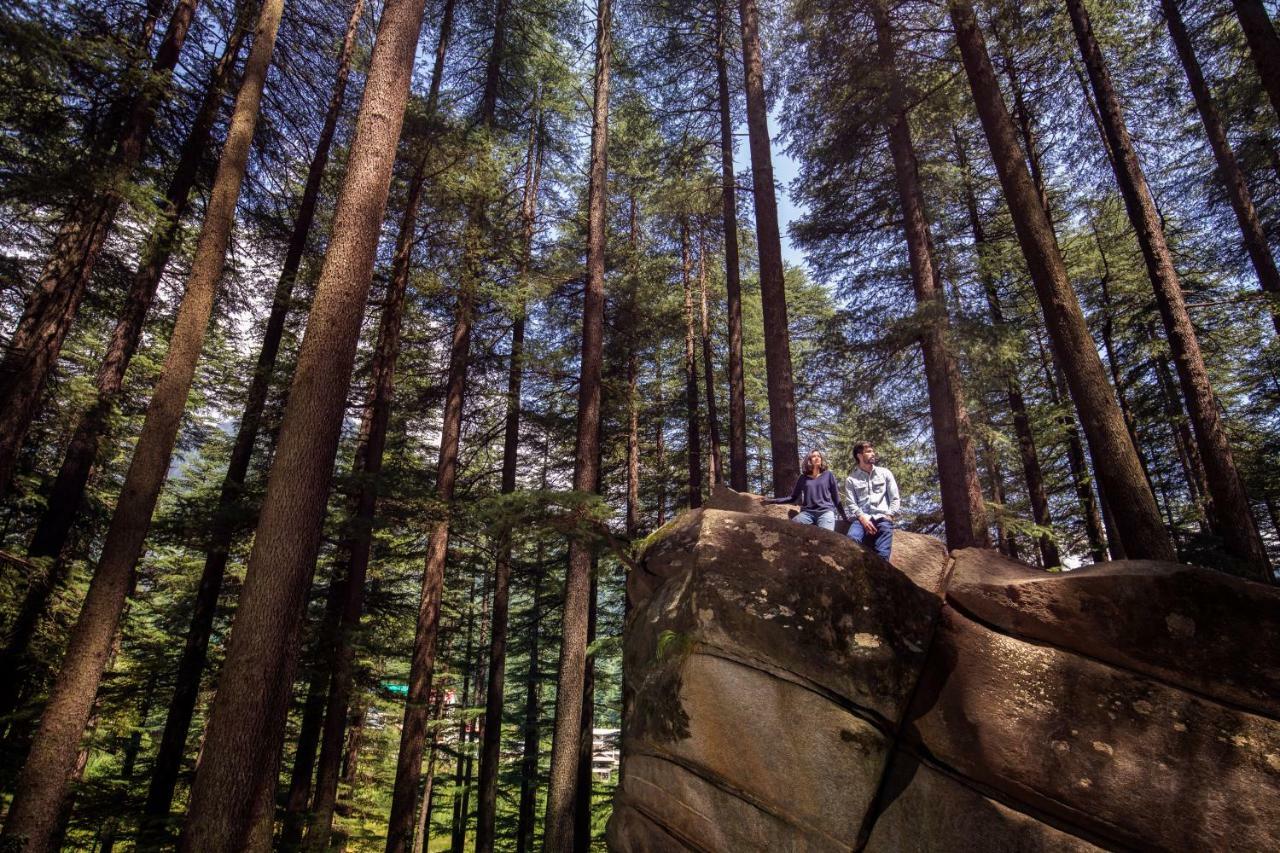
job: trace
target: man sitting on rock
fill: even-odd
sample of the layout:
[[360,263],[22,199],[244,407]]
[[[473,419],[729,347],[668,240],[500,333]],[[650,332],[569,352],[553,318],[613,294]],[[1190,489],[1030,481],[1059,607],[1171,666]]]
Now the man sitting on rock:
[[875,450],[871,443],[863,441],[854,445],[854,452],[857,465],[845,482],[847,503],[857,515],[848,531],[848,536],[856,542],[871,547],[885,560],[890,560],[894,521],[900,510],[900,495],[894,475],[886,468],[878,466]]

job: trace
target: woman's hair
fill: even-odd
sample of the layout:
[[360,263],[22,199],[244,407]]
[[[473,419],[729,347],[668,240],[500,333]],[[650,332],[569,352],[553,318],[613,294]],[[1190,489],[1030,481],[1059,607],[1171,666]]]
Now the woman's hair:
[[[814,476],[826,471],[828,468],[825,458],[821,451],[811,450],[804,458],[802,467],[802,471],[805,475]],[[822,460],[818,471],[814,471],[811,458],[813,453],[818,453]]]

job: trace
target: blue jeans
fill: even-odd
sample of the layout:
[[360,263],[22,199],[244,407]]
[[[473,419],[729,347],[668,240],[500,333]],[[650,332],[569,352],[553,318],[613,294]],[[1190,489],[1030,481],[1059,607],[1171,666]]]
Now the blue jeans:
[[873,548],[886,562],[890,557],[894,527],[891,520],[883,518],[873,519],[878,531],[874,534],[868,533],[863,527],[860,521],[855,518],[850,526],[848,533],[849,538],[860,544]]
[[823,529],[835,531],[835,513],[831,510],[802,510],[792,519],[797,523],[808,525],[817,525]]

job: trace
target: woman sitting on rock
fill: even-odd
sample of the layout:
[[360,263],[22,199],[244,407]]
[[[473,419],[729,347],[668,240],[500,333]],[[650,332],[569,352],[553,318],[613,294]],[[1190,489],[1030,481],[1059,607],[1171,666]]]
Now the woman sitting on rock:
[[821,452],[814,450],[805,458],[802,472],[790,496],[768,499],[764,502],[771,504],[799,504],[802,510],[792,519],[798,523],[818,526],[827,530],[835,530],[835,515],[837,511],[842,519],[849,521],[841,500],[839,488],[836,479],[829,469]]

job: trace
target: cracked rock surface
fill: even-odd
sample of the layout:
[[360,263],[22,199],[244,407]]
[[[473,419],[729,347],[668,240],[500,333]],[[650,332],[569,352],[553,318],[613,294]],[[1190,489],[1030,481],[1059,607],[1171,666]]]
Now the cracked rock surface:
[[981,549],[948,552],[934,538],[897,530],[892,565],[839,534],[791,523],[786,507],[762,505],[756,497],[719,488],[705,508],[683,514],[654,535],[628,582],[622,779],[607,833],[615,851],[877,850],[1008,851],[1121,849],[1280,850],[1280,591],[1191,566],[1140,561],[1107,563],[1067,573],[1047,573]]

